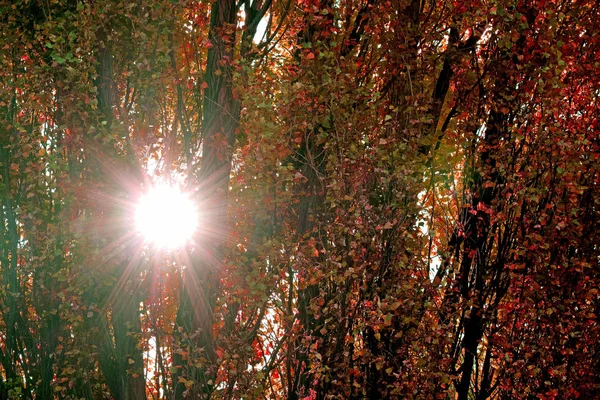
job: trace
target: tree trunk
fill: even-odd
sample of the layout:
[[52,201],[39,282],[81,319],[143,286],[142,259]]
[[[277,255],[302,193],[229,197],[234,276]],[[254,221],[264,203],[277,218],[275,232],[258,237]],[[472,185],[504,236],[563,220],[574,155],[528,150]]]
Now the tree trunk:
[[[218,293],[220,268],[223,262],[227,225],[227,196],[236,131],[239,123],[240,111],[240,104],[233,91],[233,53],[237,15],[236,1],[232,0],[220,0],[212,3],[209,38],[212,46],[209,50],[205,78],[207,86],[204,91],[202,138],[202,163],[199,175],[199,205],[204,217],[204,231],[200,232],[198,239],[198,248],[191,258],[191,265],[184,270],[184,280],[176,322],[177,328],[183,328],[180,337],[188,337],[191,347],[203,350],[209,365],[199,368],[188,365],[186,378],[195,382],[188,390],[189,394],[198,398],[205,398],[209,396],[213,386],[217,358],[212,329],[214,320],[213,311]],[[182,399],[187,386],[179,380],[183,376],[184,360],[180,354],[175,354],[174,361],[176,371],[173,375],[176,399]]]
[[[140,400],[146,398],[145,385],[143,370],[143,355],[135,337],[132,333],[140,333],[140,317],[139,304],[136,293],[123,291],[117,304],[112,304],[112,317],[111,321],[114,337],[114,341],[107,327],[101,330],[100,340],[104,342],[100,346],[109,354],[102,354],[100,365],[113,397],[118,400]],[[114,80],[112,46],[109,42],[108,36],[103,27],[98,34],[100,44],[97,53],[97,69],[98,77],[96,81],[98,106],[104,120],[106,130],[111,129],[113,120]],[[127,264],[123,265],[119,281],[127,278]],[[133,373],[127,372],[137,370],[138,377],[134,378]]]

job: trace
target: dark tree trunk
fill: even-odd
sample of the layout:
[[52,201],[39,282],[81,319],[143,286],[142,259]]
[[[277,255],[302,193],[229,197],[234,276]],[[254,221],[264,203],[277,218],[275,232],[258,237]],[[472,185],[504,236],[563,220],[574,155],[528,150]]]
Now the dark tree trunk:
[[[113,397],[118,400],[138,400],[145,399],[146,395],[143,368],[143,357],[142,350],[138,347],[138,343],[135,333],[140,333],[140,315],[138,295],[135,291],[123,291],[115,304],[109,304],[112,308],[112,317],[111,321],[113,336],[107,326],[102,329],[99,338],[102,342],[100,347],[108,354],[101,354],[100,365]],[[106,122],[105,129],[111,129],[113,121],[113,109],[115,97],[114,90],[113,51],[107,32],[103,28],[97,33],[100,42],[97,54],[97,77],[96,81],[98,106],[102,117]],[[122,269],[119,281],[128,279],[126,262]],[[134,373],[138,374],[137,378],[132,377]]]
[[[211,9],[210,32],[209,36],[212,46],[209,50],[205,78],[207,86],[204,91],[202,138],[202,164],[198,178],[200,192],[199,201],[205,217],[206,229],[199,234],[196,253],[191,256],[191,265],[184,271],[184,280],[176,322],[177,327],[182,328],[184,336],[194,338],[187,344],[196,349],[202,349],[209,364],[202,368],[187,366],[186,379],[193,380],[194,384],[189,393],[197,398],[207,398],[213,389],[211,379],[216,373],[216,354],[212,329],[214,320],[213,312],[218,292],[221,266],[224,256],[224,249],[227,227],[227,194],[232,163],[233,148],[240,115],[240,103],[234,95],[233,86],[233,53],[237,15],[236,1],[232,0],[222,0],[213,2]],[[173,375],[176,399],[181,399],[186,389],[185,385],[178,380],[183,375],[184,361],[180,354],[175,354],[174,361],[177,370]]]

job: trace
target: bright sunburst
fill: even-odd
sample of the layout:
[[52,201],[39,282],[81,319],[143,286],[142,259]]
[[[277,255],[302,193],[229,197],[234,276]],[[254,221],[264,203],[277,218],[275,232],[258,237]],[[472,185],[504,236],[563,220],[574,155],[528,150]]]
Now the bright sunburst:
[[136,207],[135,218],[137,231],[143,235],[147,241],[159,247],[174,248],[184,245],[192,236],[197,227],[198,215],[196,208],[187,194],[182,192],[176,186],[158,185],[140,199]]

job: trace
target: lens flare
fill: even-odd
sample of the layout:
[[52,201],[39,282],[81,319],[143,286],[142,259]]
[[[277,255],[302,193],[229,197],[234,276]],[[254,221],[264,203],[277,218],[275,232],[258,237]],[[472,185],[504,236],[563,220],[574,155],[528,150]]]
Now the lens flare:
[[147,194],[140,198],[135,211],[135,219],[137,231],[149,242],[159,247],[172,249],[185,245],[191,238],[197,227],[198,221],[198,214],[194,204],[187,194],[180,191],[177,187],[165,185],[154,186]]

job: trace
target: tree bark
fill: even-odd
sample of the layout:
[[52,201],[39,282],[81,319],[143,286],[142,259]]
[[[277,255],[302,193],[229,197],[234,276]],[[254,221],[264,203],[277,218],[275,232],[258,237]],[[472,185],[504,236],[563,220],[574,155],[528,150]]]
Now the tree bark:
[[186,391],[197,398],[206,398],[212,393],[217,357],[212,330],[214,319],[213,312],[218,293],[221,266],[223,262],[227,228],[227,195],[232,164],[233,148],[240,115],[240,103],[233,91],[233,63],[237,13],[236,2],[232,0],[222,0],[212,2],[209,38],[212,46],[209,50],[205,78],[206,87],[204,91],[202,137],[202,164],[198,178],[200,191],[199,198],[199,205],[204,216],[204,230],[199,234],[196,252],[191,256],[191,264],[184,270],[184,280],[176,322],[180,339],[184,336],[191,340],[190,345],[197,349],[202,349],[209,365],[202,368],[188,366],[186,377],[194,381],[194,385],[188,389],[180,380],[183,374],[184,360],[180,354],[174,354],[174,363],[176,370],[172,377],[175,388],[175,399],[181,399]]

